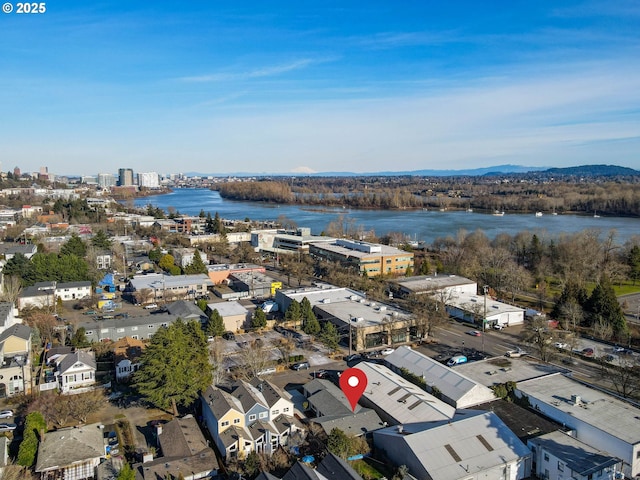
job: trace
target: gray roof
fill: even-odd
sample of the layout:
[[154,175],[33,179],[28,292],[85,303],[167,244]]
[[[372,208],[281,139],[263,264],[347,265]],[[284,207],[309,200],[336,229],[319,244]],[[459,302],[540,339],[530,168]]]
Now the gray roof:
[[103,430],[99,428],[101,424],[92,424],[79,427],[62,429],[44,434],[44,439],[39,445],[35,472],[41,472],[49,470],[57,470],[78,462],[82,462],[105,456],[105,449],[103,437]]
[[54,282],[50,281],[44,282],[38,282],[31,286],[29,286],[23,289],[19,296],[21,298],[35,297],[48,296],[52,296],[54,293]]
[[[304,385],[304,391],[311,394],[308,398],[309,403],[312,405],[324,415],[331,416],[341,416],[354,414],[350,404],[342,390],[328,380],[319,379],[315,379]],[[357,405],[355,411],[358,412],[361,407]]]
[[91,282],[89,281],[72,281],[74,282],[57,283],[56,286],[56,290],[67,288],[92,287],[91,286]]
[[[412,457],[414,466],[420,465],[421,471],[415,471],[417,467],[412,470],[412,474],[420,478],[428,477],[434,480],[456,480],[460,478],[479,477],[481,473],[530,456],[530,451],[493,412],[479,412],[471,410],[463,410],[451,421],[427,422],[403,425],[401,433],[397,426],[374,432],[374,442],[382,448],[385,442],[399,442],[403,445],[395,449],[403,458],[392,458],[396,463]],[[376,443],[377,436],[385,436],[380,441]]]
[[13,309],[13,304],[9,302],[0,302],[0,326],[5,326],[7,320],[11,314],[11,313]]
[[255,480],[279,480],[278,478],[267,472],[261,472],[256,478]]
[[424,379],[427,385],[437,387],[444,396],[451,400],[452,404],[458,408],[464,408],[493,400],[495,396],[489,388],[476,382],[452,369],[409,347],[401,346],[385,358],[386,363],[398,369],[404,368],[415,375]]
[[161,273],[153,273],[155,274],[137,275],[129,281],[134,290],[139,291],[144,289],[159,290],[177,288],[183,288],[196,285],[200,285],[213,286],[213,283],[206,274],[177,275],[177,276],[166,275]]
[[236,399],[229,393],[215,386],[211,385],[207,389],[202,395],[204,402],[208,405],[216,419],[220,419],[230,410],[235,410],[239,412],[244,413],[242,406],[237,399]]
[[282,478],[282,480],[321,480],[315,472],[315,471],[308,466],[300,462],[296,462]]
[[348,435],[352,435],[359,436],[367,433],[387,426],[380,418],[374,410],[360,407],[358,413],[351,413],[347,415],[329,416],[318,417],[310,420],[312,422],[320,425],[328,435],[333,428],[338,428]]
[[558,431],[530,440],[530,443],[541,447],[550,452],[559,459],[565,462],[572,471],[576,472],[585,477],[605,468],[622,462],[622,460],[594,448],[560,431]]
[[368,402],[378,411],[382,411],[396,422],[401,424],[415,422],[451,419],[455,413],[455,408],[439,400],[424,390],[401,377],[382,365],[365,362],[358,363],[358,368],[366,374],[368,381],[363,397]]
[[162,432],[159,436],[159,440],[162,451],[164,457],[186,457],[194,455],[198,453],[202,450],[208,448],[207,443],[195,419],[191,414],[182,418],[176,418],[167,423],[162,426]]
[[8,453],[9,441],[8,437],[0,437],[0,468],[5,467],[7,463],[5,462],[8,458]]
[[167,306],[167,311],[171,314],[186,320],[193,319],[207,319],[206,314],[196,305],[192,301],[179,300],[172,303]]
[[31,336],[32,331],[29,327],[23,324],[15,324],[10,327],[2,332],[0,335],[0,342],[4,342],[8,337],[14,336],[28,341]]
[[283,398],[287,398],[287,396],[275,385],[267,380],[263,380],[255,376],[250,382],[251,385],[259,390],[266,401],[267,406],[271,407]]
[[362,477],[344,460],[329,452],[320,463],[317,468],[317,471],[324,477],[329,480],[346,480],[350,479],[355,480],[362,480]]
[[267,403],[264,398],[258,390],[247,382],[241,380],[234,383],[232,387],[232,392],[233,397],[239,400],[243,408],[244,413],[248,412],[257,404],[267,408]]
[[394,279],[391,283],[397,284],[410,291],[418,293],[423,292],[437,291],[444,288],[451,287],[476,284],[476,282],[461,276],[453,275],[439,275],[431,276],[423,275],[421,276],[416,276]]
[[96,369],[96,364],[95,357],[92,352],[76,351],[76,352],[65,355],[58,365],[58,369],[61,375],[74,365],[79,362],[83,363],[91,368]]
[[232,425],[218,435],[221,441],[225,448],[227,448],[232,445],[234,445],[242,438],[251,438],[251,435],[243,428]]
[[292,426],[299,430],[304,430],[307,428],[295,417],[283,414],[279,414],[276,418],[271,420],[272,425],[276,429],[278,433],[282,433],[286,431],[290,431]]
[[179,318],[178,316],[165,313],[158,313],[150,315],[131,316],[127,318],[119,318],[99,320],[91,320],[77,323],[78,328],[83,327],[87,330],[92,330],[108,328],[112,329],[146,325],[150,324],[173,323]]

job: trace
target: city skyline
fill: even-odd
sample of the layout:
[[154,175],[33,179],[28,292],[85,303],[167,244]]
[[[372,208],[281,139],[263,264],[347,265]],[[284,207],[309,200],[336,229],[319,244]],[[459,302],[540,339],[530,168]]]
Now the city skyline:
[[48,5],[45,14],[2,14],[0,53],[3,63],[0,96],[4,120],[0,135],[3,168],[37,171],[42,164],[58,174],[89,175],[127,165],[139,172],[285,173],[405,171],[426,169],[457,170],[507,164],[540,167],[610,164],[637,168],[640,143],[640,77],[639,48],[640,6],[633,1],[591,1],[499,3],[489,7],[477,2],[417,2],[399,6],[386,2],[279,3],[277,7],[256,2],[192,2],[188,4],[102,2],[91,6],[77,1]]

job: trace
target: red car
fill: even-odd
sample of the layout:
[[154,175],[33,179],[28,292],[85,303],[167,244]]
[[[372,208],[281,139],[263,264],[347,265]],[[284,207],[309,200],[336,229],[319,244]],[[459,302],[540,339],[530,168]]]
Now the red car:
[[472,336],[480,336],[482,335],[480,331],[476,330],[471,330],[466,333]]
[[592,348],[586,348],[582,350],[582,353],[584,356],[591,357],[594,355],[594,349]]

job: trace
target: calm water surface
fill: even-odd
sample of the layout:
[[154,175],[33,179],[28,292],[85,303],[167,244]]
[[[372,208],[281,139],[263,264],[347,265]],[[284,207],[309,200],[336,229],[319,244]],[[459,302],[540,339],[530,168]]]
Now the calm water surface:
[[596,219],[592,216],[562,215],[553,216],[550,211],[539,218],[532,214],[506,214],[500,217],[489,214],[460,211],[409,210],[403,211],[344,209],[317,207],[306,207],[225,200],[221,198],[218,192],[205,189],[176,189],[173,193],[137,199],[134,204],[139,208],[150,204],[166,211],[172,207],[182,214],[197,215],[203,210],[214,215],[216,211],[224,219],[243,219],[247,217],[252,220],[275,221],[282,215],[292,220],[299,226],[310,227],[313,234],[319,234],[342,215],[351,222],[367,231],[372,230],[379,236],[392,232],[402,232],[416,240],[431,243],[438,237],[455,236],[459,230],[473,231],[481,230],[491,239],[502,233],[513,234],[525,230],[537,233],[542,236],[556,236],[562,233],[572,233],[589,229],[599,229],[602,239],[613,229],[616,234],[616,243],[623,243],[634,235],[640,235],[640,219],[602,216]]

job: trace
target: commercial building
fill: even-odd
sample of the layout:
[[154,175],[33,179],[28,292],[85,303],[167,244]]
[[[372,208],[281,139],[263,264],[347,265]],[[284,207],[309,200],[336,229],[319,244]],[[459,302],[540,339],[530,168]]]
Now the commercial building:
[[251,232],[251,244],[257,251],[281,254],[308,254],[312,243],[330,243],[336,240],[331,237],[312,235],[310,228],[299,228],[295,230],[272,229],[262,230],[256,230]]
[[156,189],[160,187],[160,179],[158,173],[154,172],[143,172],[137,174],[138,180],[138,186],[147,188]]
[[177,276],[167,275],[163,273],[154,273],[156,274],[138,275],[134,276],[129,282],[128,289],[139,297],[139,303],[150,303],[160,301],[174,301],[179,299],[199,297],[206,294],[208,287],[213,287],[213,283],[206,274],[178,275]]
[[515,393],[522,398],[526,398],[531,406],[542,414],[573,431],[573,436],[578,440],[600,450],[622,459],[624,475],[634,477],[640,474],[640,409],[613,396],[571,379],[559,373],[518,383]]
[[414,254],[390,246],[346,239],[337,239],[334,243],[314,242],[309,245],[309,252],[312,256],[322,259],[341,263],[354,268],[361,274],[371,277],[382,275],[404,275],[408,268],[414,268]]
[[414,276],[395,279],[390,281],[391,289],[396,295],[404,297],[411,295],[437,295],[438,297],[446,299],[457,295],[464,294],[475,295],[477,292],[477,282],[471,280],[457,275],[436,275],[430,275]]
[[447,312],[453,317],[466,322],[482,324],[482,319],[485,318],[485,328],[490,328],[497,324],[503,326],[519,325],[523,324],[524,320],[525,309],[512,305],[494,300],[486,295],[480,295],[465,293],[460,293],[447,299],[446,304]]
[[134,177],[133,170],[129,168],[120,168],[118,171],[118,186],[122,187],[129,186],[134,186]]

